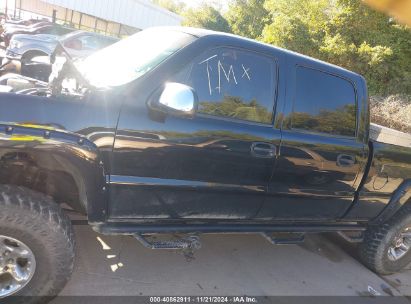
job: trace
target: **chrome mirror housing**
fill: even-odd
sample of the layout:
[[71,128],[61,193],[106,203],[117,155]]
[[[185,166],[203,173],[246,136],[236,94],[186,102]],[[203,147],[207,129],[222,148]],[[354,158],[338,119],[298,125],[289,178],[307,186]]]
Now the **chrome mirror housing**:
[[197,110],[198,106],[198,98],[193,88],[183,84],[177,83],[166,83],[162,92],[159,98],[159,104],[166,112],[170,112],[172,114],[193,117]]

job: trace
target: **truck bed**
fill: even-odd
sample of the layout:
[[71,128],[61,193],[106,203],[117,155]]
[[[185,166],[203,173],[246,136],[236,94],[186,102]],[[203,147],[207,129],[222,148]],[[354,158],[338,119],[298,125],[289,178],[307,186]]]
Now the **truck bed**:
[[392,129],[379,125],[371,123],[370,126],[370,139],[379,142],[389,144],[406,147],[411,147],[411,134],[406,133]]

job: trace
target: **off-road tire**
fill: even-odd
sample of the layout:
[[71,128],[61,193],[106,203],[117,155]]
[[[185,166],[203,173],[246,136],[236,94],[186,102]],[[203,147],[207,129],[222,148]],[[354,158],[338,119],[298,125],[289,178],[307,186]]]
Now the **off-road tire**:
[[75,241],[73,229],[70,220],[56,203],[46,195],[21,187],[5,185],[0,185],[0,234],[12,237],[21,241],[29,247],[35,256],[36,264],[35,272],[31,280],[23,289],[9,297],[2,299],[2,303],[44,303],[56,296],[63,288],[69,279],[74,267],[75,251]]
[[360,258],[366,266],[375,272],[384,275],[390,274],[398,272],[411,263],[411,251],[407,253],[403,257],[396,261],[393,261],[388,258],[388,250],[394,239],[402,230],[408,226],[411,226],[411,206],[405,206],[399,211],[388,221],[380,225],[370,226],[365,233],[364,241],[359,248]]

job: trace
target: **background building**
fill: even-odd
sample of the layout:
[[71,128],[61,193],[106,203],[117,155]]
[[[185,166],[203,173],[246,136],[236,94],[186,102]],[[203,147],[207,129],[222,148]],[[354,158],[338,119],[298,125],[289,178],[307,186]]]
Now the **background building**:
[[153,4],[148,0],[2,0],[0,3],[0,12],[6,12],[9,16],[20,18],[45,17],[51,19],[54,13],[58,23],[63,23],[76,28],[92,31],[114,36],[122,36],[129,35],[146,28],[154,26],[167,26],[180,25],[182,20],[180,16],[158,6]]

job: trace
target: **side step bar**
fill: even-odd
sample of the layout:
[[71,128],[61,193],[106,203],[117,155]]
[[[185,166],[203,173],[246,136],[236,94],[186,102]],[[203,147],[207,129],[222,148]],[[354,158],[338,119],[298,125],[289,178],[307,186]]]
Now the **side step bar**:
[[[231,224],[218,224],[214,225],[210,224],[196,225],[189,224],[159,225],[155,225],[128,223],[105,223],[98,225],[94,225],[93,229],[97,232],[108,235],[131,235],[145,247],[151,249],[180,249],[186,251],[190,251],[201,248],[201,243],[199,237],[195,234],[220,233],[257,233],[261,235],[272,244],[296,244],[304,242],[305,234],[310,233],[335,232],[339,233],[345,240],[352,242],[362,242],[363,234],[367,227],[353,223],[321,225],[300,225],[296,224],[282,225],[251,224],[247,225]],[[188,236],[176,239],[156,240],[152,240],[153,235],[159,234],[188,234]]]
[[[145,247],[151,249],[179,250],[188,251],[196,250],[201,248],[201,243],[200,238],[196,235],[191,235],[183,237],[177,239],[157,240],[148,240],[154,236],[152,235],[145,235],[138,233],[136,233],[132,236],[141,243]],[[274,245],[284,245],[299,244],[304,242],[306,233],[305,232],[283,233],[277,233],[263,232],[258,233],[265,238],[269,242]],[[361,242],[363,238],[363,234],[361,230],[357,235],[348,235],[343,232],[338,232],[338,234],[346,240],[350,242]]]
[[364,238],[364,232],[362,231],[349,231],[343,232],[345,231],[340,231],[339,230],[338,235],[347,241],[351,243],[359,243],[363,242]]
[[282,237],[278,236],[276,237],[271,234],[265,233],[260,233],[260,234],[273,245],[286,245],[303,243],[305,238],[305,233],[290,233],[290,237]]
[[[151,249],[176,250],[196,250],[201,248],[201,242],[199,236],[192,235],[182,238],[175,240],[164,240],[154,241],[147,239],[151,237],[150,235],[134,234],[133,237],[141,243],[145,247]],[[274,237],[267,233],[260,233],[264,238],[268,240],[271,244],[276,245],[283,245],[296,244],[304,242],[305,233],[292,233],[290,237]]]
[[144,235],[140,234],[133,234],[134,238],[138,240],[144,247],[151,249],[164,249],[168,250],[175,249],[181,249],[185,250],[188,249],[192,249],[192,250],[201,248],[201,244],[200,240],[198,236],[193,236],[193,235],[175,240],[149,241]]

